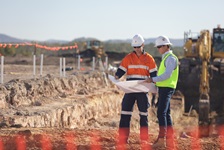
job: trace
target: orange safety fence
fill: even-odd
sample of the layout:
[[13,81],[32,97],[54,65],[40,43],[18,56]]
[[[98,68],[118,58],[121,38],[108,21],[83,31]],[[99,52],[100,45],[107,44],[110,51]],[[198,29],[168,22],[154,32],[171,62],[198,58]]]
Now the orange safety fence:
[[4,145],[1,137],[0,138],[0,150],[3,150],[4,149]]
[[18,135],[17,134],[16,139],[17,150],[26,150],[26,144],[25,137],[22,135]]
[[218,129],[219,138],[220,142],[220,150],[224,150],[224,125],[220,125],[220,127],[219,125],[217,129]]
[[100,141],[100,137],[98,132],[97,131],[93,131],[95,132],[90,133],[91,141],[90,139],[91,143],[90,144],[91,150],[101,150]]
[[62,46],[49,46],[38,44],[34,44],[26,42],[24,43],[17,43],[13,44],[9,43],[5,44],[7,43],[0,43],[0,48],[7,48],[5,47],[11,48],[13,45],[16,49],[17,48],[20,46],[35,46],[37,48],[48,50],[52,51],[67,50],[78,49],[78,47],[77,43],[74,43],[74,45]]
[[52,145],[51,140],[47,134],[43,134],[42,136],[41,143],[42,150],[52,150]]
[[69,132],[65,134],[65,138],[67,143],[66,144],[66,150],[75,150],[76,148],[76,144],[74,143],[76,143],[75,139],[75,135],[73,133],[69,133]]
[[[94,150],[99,150],[103,149],[103,143],[107,142],[102,140],[104,139],[100,137],[100,132],[95,130],[93,131],[88,133],[89,137],[84,137],[89,139],[86,140],[89,141],[89,149]],[[65,140],[64,147],[63,149],[68,150],[76,150],[78,149],[78,145],[76,143],[76,139],[79,137],[76,137],[72,131],[70,132],[64,132],[63,136]],[[200,128],[196,127],[195,127],[190,134],[191,136],[190,141],[189,139],[190,143],[191,144],[189,148],[195,150],[202,150],[202,143],[200,142],[199,131]],[[40,149],[43,150],[52,150],[54,149],[52,140],[50,135],[46,134],[41,134],[40,138]],[[26,141],[26,136],[24,135],[19,134],[13,137],[15,137],[15,145],[17,150],[25,150],[31,148],[26,145],[27,144],[25,143],[30,141]],[[220,142],[218,146],[217,144],[217,149],[224,150],[224,127],[223,125],[217,127],[217,131],[219,140]],[[128,149],[128,144],[124,143],[125,142],[126,141],[122,141],[123,143],[119,143],[122,142],[116,139],[118,139],[118,134],[117,134],[113,137],[116,138],[115,142],[116,150],[124,150]],[[147,143],[140,143],[139,148],[142,150],[150,150],[152,149],[151,144]],[[4,136],[0,137],[0,150],[4,150],[4,145],[6,141],[2,140],[6,137]],[[178,141],[174,144],[178,147]],[[149,136],[147,132],[145,136]],[[14,141],[10,141],[11,144]],[[147,140],[150,141],[150,139]]]
[[191,139],[191,149],[194,150],[200,150],[201,148],[199,139],[198,134],[199,132],[197,126],[191,133],[192,138]]

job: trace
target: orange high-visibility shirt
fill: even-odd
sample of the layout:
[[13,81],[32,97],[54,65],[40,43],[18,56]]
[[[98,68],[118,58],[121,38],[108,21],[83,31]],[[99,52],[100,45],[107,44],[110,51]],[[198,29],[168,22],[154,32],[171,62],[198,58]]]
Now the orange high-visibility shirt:
[[157,71],[157,67],[154,59],[149,53],[145,52],[139,57],[137,56],[135,52],[132,52],[125,56],[125,57],[122,61],[119,67],[119,69],[124,70],[122,71],[126,72],[127,79],[130,79],[135,78],[144,80],[145,79],[149,77],[150,77],[150,73]]

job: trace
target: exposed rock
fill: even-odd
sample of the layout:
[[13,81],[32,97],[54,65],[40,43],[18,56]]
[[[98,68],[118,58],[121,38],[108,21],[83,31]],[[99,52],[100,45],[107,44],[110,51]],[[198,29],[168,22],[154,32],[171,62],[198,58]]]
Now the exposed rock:
[[[104,83],[103,77],[97,72],[93,72],[92,74],[87,74],[80,76],[72,76],[68,78],[59,78],[48,75],[44,77],[39,79],[23,80],[12,80],[1,87],[2,91],[1,98],[1,108],[5,108],[1,110],[3,117],[0,122],[5,122],[8,126],[15,127],[61,127],[72,128],[83,127],[88,124],[88,121],[92,119],[96,119],[106,115],[108,116],[116,114],[120,111],[120,107],[121,95],[119,92],[115,92],[107,89],[98,91],[99,88],[104,89],[102,88],[107,86]],[[93,126],[98,126],[95,122]]]

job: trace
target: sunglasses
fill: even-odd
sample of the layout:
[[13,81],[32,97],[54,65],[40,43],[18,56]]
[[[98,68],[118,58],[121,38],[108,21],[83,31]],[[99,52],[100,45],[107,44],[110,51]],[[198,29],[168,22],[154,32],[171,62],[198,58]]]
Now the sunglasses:
[[158,48],[158,49],[164,46],[165,45],[161,45],[156,47]]
[[141,46],[135,46],[132,48],[141,48]]

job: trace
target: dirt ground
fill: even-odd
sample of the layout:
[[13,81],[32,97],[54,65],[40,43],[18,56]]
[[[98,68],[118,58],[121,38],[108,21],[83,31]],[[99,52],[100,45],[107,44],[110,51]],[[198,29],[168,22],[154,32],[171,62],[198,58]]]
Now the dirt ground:
[[[60,127],[30,128],[32,127],[6,127],[2,126],[0,129],[0,149],[11,150],[21,149],[34,150],[39,150],[43,149],[50,150],[68,150],[72,149],[85,150],[94,149],[110,150],[117,149],[117,133],[120,114],[118,112],[116,115],[110,116],[108,115],[90,120],[84,126],[76,128]],[[210,135],[207,137],[198,137],[197,117],[185,115],[182,115],[181,108],[182,107],[178,93],[172,98],[172,113],[176,137],[175,138],[177,149],[184,150],[198,149],[209,150],[215,150],[224,149],[224,137],[223,128],[214,125],[210,126]],[[4,75],[4,84],[8,83],[9,81],[17,79],[24,80],[29,80],[35,78],[40,78],[39,74],[39,66],[37,66],[37,73],[35,77],[33,74],[32,58],[5,58]],[[150,143],[145,147],[141,147],[139,140],[139,119],[137,110],[135,107],[132,119],[132,123],[129,144],[126,145],[126,149],[134,150],[143,149],[151,149]],[[158,132],[158,123],[156,117],[156,107],[149,107],[149,143],[155,142]],[[46,57],[44,60],[43,77],[48,74],[52,74],[56,76],[60,76],[59,69],[59,58],[54,58]],[[123,93],[117,89],[112,84],[108,87],[102,86],[100,82],[99,83],[94,90],[90,88],[92,83],[91,80],[87,86],[83,88],[87,91],[87,95],[90,99],[100,91],[106,90],[118,93],[121,103]],[[92,68],[83,63],[81,67],[81,71],[77,71],[77,61],[73,57],[66,60],[66,66],[73,67],[73,70],[66,72],[66,76],[75,76],[78,74],[83,74],[83,78]],[[75,92],[65,97],[68,98],[81,97]],[[1,108],[1,117],[5,115],[2,114],[5,110]],[[37,65],[39,65],[40,61],[38,58]],[[89,81],[89,78],[84,79]]]

